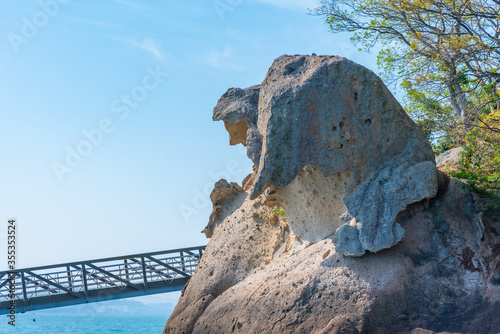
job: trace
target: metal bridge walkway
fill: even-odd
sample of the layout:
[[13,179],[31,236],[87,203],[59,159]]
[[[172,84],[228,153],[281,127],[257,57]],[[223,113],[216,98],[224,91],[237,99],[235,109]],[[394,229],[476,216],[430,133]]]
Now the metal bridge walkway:
[[182,290],[185,285],[196,269],[204,250],[205,246],[129,255],[86,261],[75,262],[7,271],[0,272],[0,314],[8,314],[11,301],[15,301],[16,307],[16,313],[55,307],[86,303]]

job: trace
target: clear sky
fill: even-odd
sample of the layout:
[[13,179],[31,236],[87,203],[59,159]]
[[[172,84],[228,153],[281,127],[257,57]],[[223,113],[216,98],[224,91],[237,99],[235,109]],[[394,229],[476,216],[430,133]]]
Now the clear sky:
[[319,17],[307,15],[309,9],[319,5],[316,0],[215,0],[204,1],[142,0],[26,0],[22,1],[1,1],[0,8],[0,151],[2,159],[0,168],[0,270],[6,270],[6,245],[7,219],[15,216],[18,222],[18,268],[168,249],[206,244],[207,240],[200,232],[206,224],[212,208],[208,196],[215,181],[223,177],[239,183],[252,169],[241,145],[231,148],[223,123],[211,121],[212,111],[219,97],[230,87],[247,87],[261,82],[273,60],[283,54],[325,54],[345,56],[376,71],[376,54],[357,52],[346,35],[332,35]]

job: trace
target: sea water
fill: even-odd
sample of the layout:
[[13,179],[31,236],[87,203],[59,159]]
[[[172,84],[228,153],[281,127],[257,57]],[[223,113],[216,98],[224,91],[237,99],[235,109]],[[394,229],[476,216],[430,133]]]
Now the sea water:
[[8,320],[7,316],[0,316],[0,333],[5,334],[15,333],[40,334],[77,333],[85,334],[102,333],[119,333],[148,334],[157,333],[161,334],[164,326],[168,318],[168,315],[142,315],[120,314],[106,315],[108,314],[61,314],[38,312],[29,312],[22,314],[16,314],[15,327],[8,324]]

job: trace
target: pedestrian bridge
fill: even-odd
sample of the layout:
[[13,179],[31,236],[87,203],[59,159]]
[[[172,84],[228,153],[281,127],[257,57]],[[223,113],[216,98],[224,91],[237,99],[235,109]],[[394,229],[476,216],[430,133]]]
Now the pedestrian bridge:
[[123,298],[182,290],[185,285],[196,269],[206,246],[195,247],[148,253],[128,255],[116,257],[21,269],[0,272],[0,314],[8,314],[14,300],[16,313],[42,309]]

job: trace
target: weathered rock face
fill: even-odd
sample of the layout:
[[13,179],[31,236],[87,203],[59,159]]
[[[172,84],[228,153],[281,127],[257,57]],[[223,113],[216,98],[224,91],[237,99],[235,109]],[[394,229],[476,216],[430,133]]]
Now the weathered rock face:
[[276,223],[271,219],[261,218],[272,216],[272,210],[260,204],[262,196],[254,200],[247,200],[217,227],[200,265],[165,328],[165,333],[407,333],[500,333],[500,221],[485,220],[484,228],[475,207],[473,196],[462,189],[460,182],[454,180],[447,186],[443,184],[440,196],[431,200],[428,207],[420,211],[416,204],[399,220],[406,233],[401,243],[388,250],[358,258],[345,257],[336,251],[330,237],[297,251],[279,252],[281,245],[286,249],[289,236],[283,221]]
[[[298,203],[292,199],[304,197],[290,189],[283,190],[281,204],[289,214],[288,219],[292,232],[307,243],[314,242],[334,233],[340,225],[340,216],[347,212],[353,221],[339,233],[350,231],[351,238],[339,237],[347,247],[358,251],[343,254],[362,257],[366,250],[373,252],[392,247],[401,240],[404,232],[396,221],[396,216],[410,204],[435,196],[437,189],[437,173],[432,150],[427,140],[380,80],[373,72],[344,58],[329,56],[283,56],[275,60],[262,84],[245,89],[230,89],[222,96],[214,110],[214,120],[223,119],[233,144],[242,143],[249,146],[248,154],[258,167],[251,195],[253,199],[267,188],[285,189],[308,166],[313,167],[325,177],[333,177],[325,189],[306,187],[313,191],[325,193],[326,201],[317,201],[318,196],[312,196],[315,203],[308,202],[308,212],[320,212],[321,228],[314,228],[315,233],[304,232],[304,208],[296,210]],[[306,223],[310,228],[319,226],[315,223]]]
[[482,220],[475,196],[463,190],[460,183],[437,172],[429,144],[377,77],[367,69],[341,58],[321,56],[282,56],[275,61],[262,84],[245,89],[231,89],[222,96],[214,110],[214,120],[223,120],[232,142],[247,145],[249,157],[255,162],[254,173],[245,178],[242,186],[222,180],[217,183],[211,197],[215,207],[205,232],[211,239],[199,266],[165,327],[166,333],[500,333],[500,222],[496,219]]
[[[491,251],[491,245],[481,240],[482,224],[474,208],[474,198],[463,190],[460,183],[452,181],[446,192],[431,201],[427,209],[417,212],[410,211],[399,221],[407,233],[401,243],[386,251],[357,258],[345,257],[337,252],[330,237],[295,253],[288,253],[274,259],[265,267],[259,269],[214,299],[201,314],[193,327],[193,333],[388,333],[500,333],[500,285],[494,280],[498,275],[495,259],[500,260],[500,256]],[[500,229],[500,223],[486,226],[489,231]],[[494,237],[497,244],[500,238],[488,231],[486,238]]]
[[349,195],[357,186],[373,179],[382,168],[395,168],[405,164],[407,168],[422,162],[434,162],[433,152],[428,142],[379,78],[371,71],[347,59],[330,56],[282,56],[275,60],[260,88],[258,127],[260,133],[263,137],[262,158],[252,196],[259,194],[268,186],[284,187],[294,179],[303,167],[309,164],[318,168],[326,175],[352,170],[351,180],[347,191]]
[[436,165],[438,169],[446,173],[459,171],[458,170],[460,157],[460,153],[464,150],[462,147],[458,147],[449,150],[438,156],[436,160]]
[[207,225],[202,231],[206,236],[207,238],[211,238],[213,234],[213,231],[217,225],[217,224],[221,222],[232,212],[227,210],[230,203],[244,191],[237,183],[232,182],[230,183],[223,179],[218,181],[215,185],[210,197],[213,205],[213,209],[211,214]]
[[257,167],[260,159],[262,143],[260,136],[257,129],[258,104],[259,100],[260,85],[256,85],[245,89],[233,88],[229,89],[219,100],[213,112],[213,121],[223,120],[226,128],[230,135],[230,145],[236,145],[240,143],[247,147],[247,152],[248,156]]
[[350,172],[332,174],[326,177],[317,168],[307,165],[290,184],[276,192],[274,199],[274,203],[282,207],[286,214],[293,238],[292,248],[297,249],[306,247],[311,244],[334,234],[340,226],[353,219],[345,219],[347,209],[342,200],[345,190],[350,178]]
[[236,196],[225,202],[225,212],[229,214],[218,224],[214,225],[213,235],[198,266],[196,273],[190,280],[183,295],[180,299],[165,328],[165,333],[189,333],[193,332],[195,324],[208,305],[218,298],[222,293],[246,278],[258,268],[263,267],[271,261],[273,257],[289,239],[289,232],[285,222],[276,219],[270,207],[261,205],[262,197],[258,197],[254,200],[248,200],[246,193],[239,192]]

